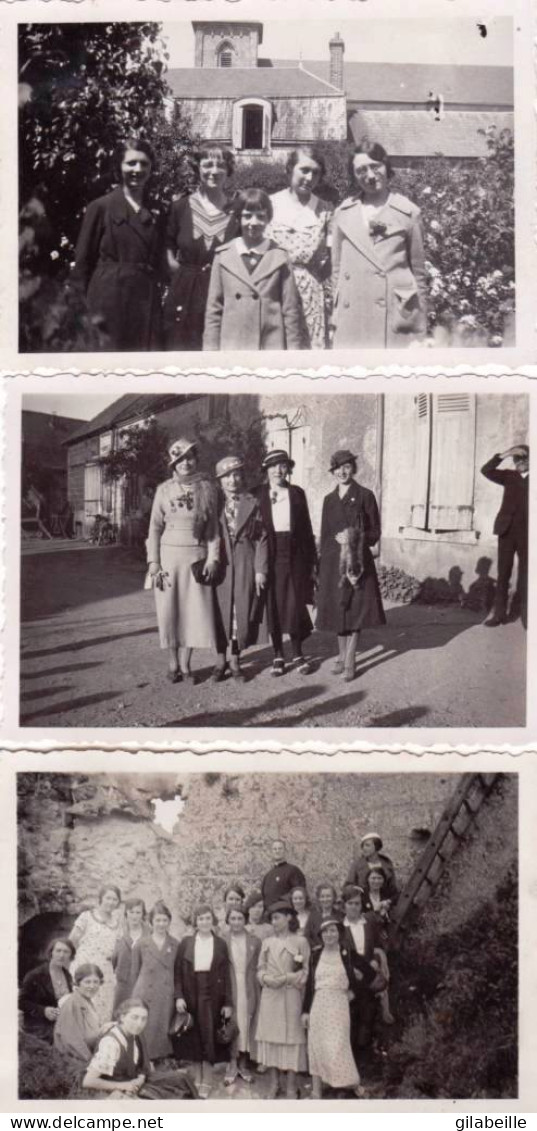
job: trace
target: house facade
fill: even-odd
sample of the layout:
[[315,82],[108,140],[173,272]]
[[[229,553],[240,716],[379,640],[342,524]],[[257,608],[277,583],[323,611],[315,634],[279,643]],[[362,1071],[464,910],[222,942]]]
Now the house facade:
[[407,166],[438,154],[454,160],[472,160],[487,154],[486,129],[512,130],[514,119],[513,68],[486,66],[374,63],[345,59],[345,41],[337,29],[327,41],[324,60],[274,60],[260,56],[264,27],[259,21],[193,21],[195,40],[193,67],[170,69],[166,76],[170,89],[170,115],[176,104],[199,136],[233,147],[240,161],[284,159],[296,146],[325,139],[356,144],[365,136],[381,141],[397,166]]

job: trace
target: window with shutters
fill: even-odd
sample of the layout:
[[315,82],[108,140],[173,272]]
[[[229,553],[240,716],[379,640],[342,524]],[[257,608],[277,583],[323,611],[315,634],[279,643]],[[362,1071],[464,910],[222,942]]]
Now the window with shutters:
[[415,446],[414,474],[410,523],[411,527],[434,533],[473,530],[474,510],[476,404],[475,395],[464,393],[442,394],[421,394],[415,398],[414,438]]

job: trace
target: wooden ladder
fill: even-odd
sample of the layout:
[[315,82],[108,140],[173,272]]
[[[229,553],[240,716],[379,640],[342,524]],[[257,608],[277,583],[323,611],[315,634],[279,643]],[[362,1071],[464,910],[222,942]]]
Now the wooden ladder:
[[412,912],[423,905],[435,889],[446,864],[455,853],[481,807],[493,789],[500,774],[465,773],[450,801],[444,810],[410,878],[400,895],[391,917],[390,930],[390,945],[396,945],[405,929],[405,924]]

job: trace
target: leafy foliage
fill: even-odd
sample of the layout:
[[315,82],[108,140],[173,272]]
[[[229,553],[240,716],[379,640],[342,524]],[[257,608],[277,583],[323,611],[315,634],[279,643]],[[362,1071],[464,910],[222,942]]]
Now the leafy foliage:
[[19,1094],[21,1099],[47,1100],[80,1098],[82,1094],[81,1089],[81,1067],[72,1060],[61,1055],[48,1043],[31,1034],[21,1033],[19,1045]]
[[141,479],[146,489],[153,489],[168,476],[168,433],[153,419],[141,423],[138,427],[120,431],[119,446],[100,459],[106,481],[116,482],[124,478],[131,480]]

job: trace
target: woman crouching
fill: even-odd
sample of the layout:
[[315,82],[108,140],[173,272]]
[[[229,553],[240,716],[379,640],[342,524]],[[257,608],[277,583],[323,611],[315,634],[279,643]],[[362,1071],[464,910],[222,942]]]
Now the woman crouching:
[[240,656],[243,649],[257,642],[260,637],[264,592],[268,570],[268,547],[267,532],[263,522],[257,500],[244,486],[244,462],[234,454],[220,460],[216,466],[215,474],[222,492],[219,508],[221,533],[220,561],[226,575],[216,589],[217,607],[218,659],[212,676],[213,682],[222,682],[227,670],[227,650],[231,645],[230,668],[232,677],[237,681],[244,681],[244,676],[240,667]]

